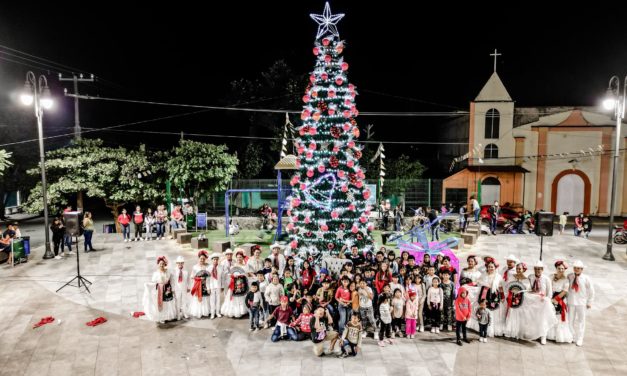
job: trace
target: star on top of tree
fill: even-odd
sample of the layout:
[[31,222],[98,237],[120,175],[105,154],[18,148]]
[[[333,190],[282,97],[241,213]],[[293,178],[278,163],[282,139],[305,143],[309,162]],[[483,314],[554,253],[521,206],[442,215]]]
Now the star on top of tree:
[[339,34],[336,25],[344,16],[345,14],[341,13],[341,14],[332,15],[330,9],[330,5],[326,1],[324,10],[322,15],[310,14],[310,16],[313,20],[317,22],[319,26],[316,38],[319,38],[327,33],[330,33],[335,36],[339,37]]

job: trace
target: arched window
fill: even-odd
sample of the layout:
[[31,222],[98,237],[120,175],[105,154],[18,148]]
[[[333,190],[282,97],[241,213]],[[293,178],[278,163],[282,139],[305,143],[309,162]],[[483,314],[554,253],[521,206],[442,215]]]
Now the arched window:
[[492,108],[487,111],[485,121],[485,139],[499,139],[500,112],[496,109]]
[[498,147],[494,144],[489,144],[485,146],[484,155],[485,159],[497,159],[498,157]]

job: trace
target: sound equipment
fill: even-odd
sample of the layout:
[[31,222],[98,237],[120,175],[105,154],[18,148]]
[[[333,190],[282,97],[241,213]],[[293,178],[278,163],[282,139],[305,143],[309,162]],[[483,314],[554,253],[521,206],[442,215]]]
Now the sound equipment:
[[63,215],[64,223],[67,235],[74,236],[81,236],[80,216],[80,212],[64,212]]
[[536,235],[541,236],[553,236],[554,220],[554,213],[550,212],[538,212],[537,215],[535,230]]

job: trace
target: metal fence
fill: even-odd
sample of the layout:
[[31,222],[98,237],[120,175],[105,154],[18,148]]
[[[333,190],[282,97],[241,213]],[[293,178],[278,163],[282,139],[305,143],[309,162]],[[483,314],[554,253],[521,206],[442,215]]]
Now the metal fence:
[[[389,179],[385,181],[380,199],[389,199],[392,205],[402,204],[406,212],[416,208],[431,206],[439,208],[442,202],[442,179]],[[230,200],[232,215],[242,215],[256,213],[257,209],[264,203],[269,203],[273,208],[277,208],[277,194],[273,192],[234,193]],[[255,179],[237,180],[233,179],[228,189],[277,189],[277,179]],[[212,213],[224,213],[225,208],[224,191],[208,195],[208,196],[200,202],[200,210]],[[282,182],[282,191],[290,190],[289,177],[285,177]],[[367,184],[377,185],[377,180],[366,180]]]

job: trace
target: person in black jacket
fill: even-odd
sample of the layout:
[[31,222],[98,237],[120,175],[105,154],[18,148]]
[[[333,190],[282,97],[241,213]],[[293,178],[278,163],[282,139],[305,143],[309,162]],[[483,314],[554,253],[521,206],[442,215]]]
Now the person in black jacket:
[[[50,226],[50,230],[52,231],[54,248],[55,259],[61,259],[64,254],[63,239],[64,241],[65,229],[63,223],[59,217],[55,217],[53,221]],[[62,250],[59,256],[59,249]]]

